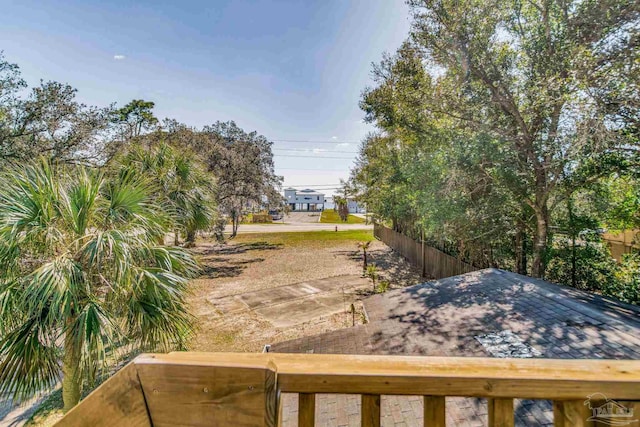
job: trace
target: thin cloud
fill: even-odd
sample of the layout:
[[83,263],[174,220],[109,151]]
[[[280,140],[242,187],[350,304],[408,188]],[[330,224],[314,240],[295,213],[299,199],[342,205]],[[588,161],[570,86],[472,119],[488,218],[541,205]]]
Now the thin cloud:
[[127,57],[125,55],[117,54],[113,56],[113,59],[119,61],[119,60],[123,60]]
[[332,140],[336,140],[339,138],[336,136],[332,136],[331,138]]
[[350,143],[340,143],[335,146],[337,147],[346,147],[350,146]]
[[319,148],[315,148],[311,151],[313,151],[313,153],[319,153],[326,152],[327,150]]

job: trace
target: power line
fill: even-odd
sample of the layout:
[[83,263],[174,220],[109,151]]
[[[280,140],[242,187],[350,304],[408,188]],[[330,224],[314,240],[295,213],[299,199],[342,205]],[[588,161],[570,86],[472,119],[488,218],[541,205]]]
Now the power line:
[[298,184],[290,184],[287,186],[294,187],[329,187],[338,186],[342,185],[338,183],[336,184],[308,184],[304,185]]
[[[285,148],[274,148],[273,151],[277,151],[298,152],[309,153],[313,149],[307,149]],[[360,152],[356,151],[334,150],[322,150],[324,151],[313,152],[317,154],[328,153],[342,153],[357,154]]]
[[294,155],[278,154],[274,154],[275,157],[285,157],[304,158],[325,159],[340,159],[351,160],[355,159],[352,157],[348,157],[342,156],[343,157],[333,156],[315,156],[307,155],[309,156],[301,155]]
[[343,188],[339,186],[329,187],[319,187],[301,186],[286,186],[289,187],[295,187],[296,189],[303,188],[308,188],[316,190],[328,190],[337,189],[341,189]]
[[318,140],[297,140],[277,139],[272,139],[271,141],[275,142],[294,143],[305,143],[332,144],[358,144],[361,142],[359,141],[345,141],[333,140],[329,141],[325,140],[326,141]]
[[321,168],[317,169],[301,168],[287,168],[277,167],[277,166],[274,168],[281,170],[288,170],[309,171],[327,171],[346,172],[350,170],[348,168],[334,169]]

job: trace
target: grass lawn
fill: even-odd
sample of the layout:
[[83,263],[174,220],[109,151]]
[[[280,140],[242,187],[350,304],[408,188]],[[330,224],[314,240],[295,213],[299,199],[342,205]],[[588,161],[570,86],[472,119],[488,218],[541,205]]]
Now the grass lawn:
[[351,215],[348,216],[348,220],[345,222],[341,220],[338,214],[335,210],[331,209],[327,209],[322,212],[320,220],[320,223],[325,223],[348,224],[356,224],[365,223],[365,220],[362,218],[357,216]]
[[316,243],[322,244],[324,242],[353,242],[370,241],[374,240],[373,231],[367,230],[326,231],[291,232],[267,233],[248,233],[238,234],[234,239],[230,241],[234,244],[243,243],[256,244],[255,242],[289,246],[294,245],[312,245]]

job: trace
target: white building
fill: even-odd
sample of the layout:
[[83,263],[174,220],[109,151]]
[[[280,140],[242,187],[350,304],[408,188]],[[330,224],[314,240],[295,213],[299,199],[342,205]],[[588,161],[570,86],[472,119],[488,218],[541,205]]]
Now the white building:
[[347,200],[347,204],[349,213],[366,213],[366,209],[361,205],[353,198],[348,198]]
[[[349,197],[347,200],[347,205],[349,213],[367,213],[364,205],[360,204],[353,198]],[[335,205],[332,195],[326,199],[325,206],[326,209],[335,209]]]
[[311,189],[297,190],[293,188],[287,188],[284,190],[286,202],[290,207],[292,211],[318,211],[324,209],[325,198],[324,194]]

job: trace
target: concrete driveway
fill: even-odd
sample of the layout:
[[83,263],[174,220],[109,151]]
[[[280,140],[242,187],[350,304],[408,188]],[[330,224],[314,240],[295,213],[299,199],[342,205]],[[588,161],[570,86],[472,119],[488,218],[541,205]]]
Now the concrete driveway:
[[347,310],[354,295],[357,291],[368,290],[371,286],[369,280],[357,275],[343,275],[309,281],[220,298],[213,298],[208,300],[216,309],[226,315],[239,310],[250,310],[255,312],[278,328],[300,324],[325,316]]

